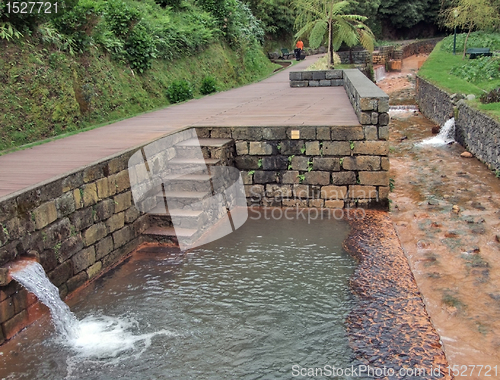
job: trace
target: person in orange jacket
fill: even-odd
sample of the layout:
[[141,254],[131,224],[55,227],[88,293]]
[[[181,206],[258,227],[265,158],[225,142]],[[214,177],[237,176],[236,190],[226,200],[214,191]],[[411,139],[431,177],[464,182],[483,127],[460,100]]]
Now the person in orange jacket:
[[304,43],[299,39],[296,44],[296,49],[294,50],[296,59],[298,62],[301,58],[301,53],[303,49]]

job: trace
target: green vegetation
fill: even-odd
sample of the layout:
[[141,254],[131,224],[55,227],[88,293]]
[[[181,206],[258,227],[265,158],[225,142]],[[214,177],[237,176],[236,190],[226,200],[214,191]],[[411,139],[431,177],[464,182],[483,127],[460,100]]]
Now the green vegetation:
[[[500,57],[495,54],[491,57],[482,57],[472,60],[462,58],[461,54],[453,55],[453,36],[449,36],[439,43],[419,71],[419,75],[451,94],[456,93],[476,95],[476,99],[467,102],[473,107],[483,111],[493,117],[500,120],[500,103],[482,104],[479,99],[483,94],[500,87]],[[489,47],[492,51],[500,49],[500,33],[488,33],[480,31],[471,33],[468,39],[468,47]],[[457,51],[462,51],[467,35],[464,33],[457,35]]]
[[71,134],[162,107],[172,102],[185,100],[187,91],[173,94],[169,92],[180,80],[191,83],[193,97],[242,85],[268,76],[275,67],[264,56],[261,45],[263,30],[247,6],[238,0],[225,0],[223,9],[207,0],[170,1],[139,0],[69,0],[63,12],[49,15],[42,14],[28,15],[7,13],[5,2],[0,3],[0,95],[0,151],[63,135]]
[[192,88],[190,83],[183,79],[181,80],[177,80],[172,83],[167,89],[167,97],[170,103],[177,103],[185,101],[193,98],[194,97]]

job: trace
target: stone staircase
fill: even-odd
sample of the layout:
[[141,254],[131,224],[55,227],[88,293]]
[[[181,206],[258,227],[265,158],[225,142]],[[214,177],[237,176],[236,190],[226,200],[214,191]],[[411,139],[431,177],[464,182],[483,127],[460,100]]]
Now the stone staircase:
[[224,180],[215,175],[215,167],[226,166],[233,166],[235,147],[233,139],[193,138],[174,144],[175,156],[168,161],[168,172],[163,177],[162,192],[156,195],[156,207],[149,211],[150,227],[143,232],[146,241],[179,244],[180,239],[185,246],[192,244],[223,216],[227,213],[225,204],[220,194]]

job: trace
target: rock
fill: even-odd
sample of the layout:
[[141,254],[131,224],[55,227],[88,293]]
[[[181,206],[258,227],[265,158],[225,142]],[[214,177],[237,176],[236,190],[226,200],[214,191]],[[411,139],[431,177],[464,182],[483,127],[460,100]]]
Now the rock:
[[440,128],[442,127],[439,126],[433,126],[431,130],[432,132],[432,134],[438,134],[440,132]]
[[453,212],[457,214],[460,212],[460,207],[457,205],[453,205],[452,209],[452,213]]
[[466,96],[466,99],[470,101],[475,99],[476,97],[475,95],[471,94],[470,94]]
[[496,240],[499,244],[500,242],[500,234],[497,234],[495,237]]
[[463,152],[461,155],[461,157],[466,158],[471,158],[473,157],[472,153],[468,152]]

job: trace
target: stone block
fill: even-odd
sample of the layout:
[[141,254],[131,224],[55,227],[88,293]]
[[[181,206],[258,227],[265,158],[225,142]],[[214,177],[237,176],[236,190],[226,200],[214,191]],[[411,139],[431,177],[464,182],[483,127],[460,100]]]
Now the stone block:
[[[281,143],[281,154],[284,155],[298,155],[302,154],[301,150],[303,149],[304,145],[304,141],[302,140],[286,140]],[[290,131],[291,132],[286,132],[288,133],[292,132]]]
[[252,172],[242,171],[241,174],[242,181],[244,185],[249,185],[253,184],[253,174]]
[[351,153],[350,145],[348,141],[327,141],[323,143],[323,154],[327,156],[341,156],[350,155]]
[[98,199],[97,192],[97,188],[95,183],[90,183],[88,184],[87,184],[82,187],[83,191],[83,203],[84,207],[92,206],[93,205],[97,203]]
[[332,174],[332,184],[337,185],[349,185],[356,184],[356,175],[354,172],[350,171],[343,171],[345,172],[333,173]]
[[295,88],[302,87],[308,87],[309,85],[309,81],[305,80],[300,80],[302,81],[292,81],[290,82],[290,86]]
[[342,168],[345,170],[350,170],[348,171],[357,170],[356,160],[355,157],[345,157],[344,159],[343,157]]
[[381,162],[380,157],[378,156],[356,156],[356,170],[371,171],[376,171],[380,170]]
[[79,188],[83,183],[83,172],[79,172],[69,175],[62,180],[62,191],[65,192],[73,190]]
[[316,130],[316,138],[319,140],[328,140],[328,142],[331,138],[331,136],[330,127],[317,127]]
[[70,191],[66,193],[59,197],[55,200],[58,217],[59,218],[61,218],[68,215],[72,213],[76,210],[76,207],[73,195],[73,192]]
[[325,74],[325,79],[342,79],[342,74],[343,76],[342,70],[327,70]]
[[257,185],[258,184],[277,183],[278,173],[274,171],[266,171],[258,170],[260,171],[255,171],[254,176],[254,181]]
[[376,199],[378,194],[375,186],[350,185],[352,186],[349,186],[349,196],[351,199],[355,199],[366,200]]
[[313,162],[313,170],[326,171],[339,171],[340,169],[340,163],[338,158],[324,158],[314,157]]
[[282,183],[285,184],[298,184],[299,182],[299,177],[298,179],[299,171],[291,170],[283,173],[282,178]]
[[360,184],[363,185],[389,186],[389,173],[385,171],[373,172],[361,171],[360,173],[359,171],[359,176]]
[[306,155],[316,156],[321,154],[320,151],[320,146],[319,141],[306,141],[305,146],[306,144]]
[[[331,132],[331,136],[332,140],[339,141],[345,141],[364,140],[364,132],[362,126],[353,126],[345,127],[339,126],[341,127],[332,127]],[[364,124],[371,124],[369,123],[361,123]]]
[[84,246],[82,238],[80,234],[70,237],[62,242],[59,251],[59,255],[58,259],[59,263],[62,263],[70,258],[83,249]]
[[381,200],[385,200],[389,198],[389,193],[390,189],[389,187],[381,186],[378,189],[378,199]]
[[324,205],[324,200],[322,199],[310,199],[308,202],[309,207],[318,208],[322,208]]
[[367,155],[388,156],[389,146],[387,141],[361,141],[355,143],[353,151],[354,154]]
[[89,280],[90,279],[91,279],[98,275],[102,268],[102,263],[99,261],[93,265],[88,268],[86,272]]
[[32,216],[34,220],[37,230],[41,229],[53,222],[57,219],[58,215],[55,201],[51,201],[44,203],[38,207],[34,210]]
[[114,250],[114,245],[112,236],[109,236],[105,238],[96,243],[95,248],[96,256],[96,260],[100,260]]
[[7,321],[3,323],[3,331],[5,339],[10,339],[29,324],[29,320],[28,315],[26,310],[24,310]]
[[270,198],[281,199],[287,197],[291,197],[292,195],[292,189],[291,185],[266,184],[266,191],[265,193],[266,197]]
[[363,127],[365,135],[365,140],[378,140],[378,133],[377,126],[375,125],[368,125]]
[[115,208],[115,204],[113,200],[111,199],[105,199],[94,206],[95,216],[95,221],[100,221],[105,220],[109,218],[113,215]]
[[89,207],[76,211],[72,214],[69,217],[71,223],[74,227],[76,231],[80,231],[90,226],[93,222],[93,211],[91,207]]
[[304,171],[308,169],[309,165],[309,158],[304,156],[296,156],[292,158],[291,165],[293,170],[295,170]]
[[325,200],[325,207],[327,208],[340,209],[344,208],[344,201],[339,199],[337,200]]
[[48,276],[50,280],[54,285],[58,287],[67,281],[72,275],[73,274],[72,261],[67,261],[58,266],[52,271],[48,274]]
[[[307,126],[303,127],[291,127],[287,128],[287,136],[290,140],[292,137],[292,131],[299,130],[300,134],[300,139],[312,140],[316,139],[316,128],[311,126]],[[300,141],[298,140],[291,140],[294,141]],[[303,145],[300,147],[303,148]]]
[[245,194],[247,198],[251,198],[252,200],[256,202],[260,202],[262,199],[264,195],[265,191],[264,189],[265,189],[263,185],[245,185]]
[[360,98],[359,104],[361,111],[377,111],[378,109],[378,98]]
[[124,170],[114,175],[112,180],[111,183],[113,183],[113,179],[114,180],[116,191],[116,193],[120,193],[126,190],[130,189],[130,183],[129,172],[128,170]]
[[357,114],[359,123],[363,125],[372,124],[372,117],[371,119],[372,112],[367,111],[365,112],[360,112]]
[[388,97],[386,98],[379,98],[378,103],[378,109],[377,109],[379,113],[388,113],[389,109],[389,99]]
[[232,137],[235,141],[236,140],[259,141],[262,140],[262,128],[260,127],[234,127],[232,130]]
[[120,212],[122,213],[115,214],[109,218],[106,222],[106,226],[108,231],[108,233],[112,233],[117,230],[123,227],[125,223],[125,212]]
[[298,81],[302,80],[302,72],[290,72],[289,75],[289,80],[292,81]]
[[140,215],[140,212],[135,206],[131,206],[130,208],[125,211],[125,223],[131,223],[135,221]]
[[322,87],[327,87],[331,86],[332,83],[331,80],[326,80],[327,79],[323,80],[320,80],[319,82],[319,86]]
[[107,198],[112,195],[113,195],[110,190],[109,181],[108,177],[106,177],[96,181],[97,192],[98,196],[99,199],[103,199]]
[[322,80],[326,79],[326,71],[312,71],[313,80]]
[[13,317],[15,313],[15,309],[13,299],[10,297],[5,300],[1,302],[0,303],[0,323],[4,323],[5,322]]
[[372,112],[371,115],[371,124],[377,125],[379,116],[378,112]]
[[385,126],[389,124],[390,118],[388,113],[380,113],[378,119],[378,124],[381,126]]
[[279,156],[263,157],[262,160],[262,168],[265,170],[286,170],[288,165],[288,161],[286,156],[278,155]]
[[82,236],[83,240],[84,246],[88,246],[91,245],[105,237],[108,233],[107,227],[105,223],[104,222],[100,222],[91,226],[83,232]]
[[115,196],[114,198],[115,208],[115,213],[118,213],[127,209],[131,206],[132,199],[131,198],[131,192],[129,191]]
[[328,186],[323,186],[321,189],[321,198],[323,199],[332,200],[345,199],[347,195],[348,190],[347,186],[334,186],[330,185]]
[[10,261],[14,260],[18,255],[18,251],[17,247],[18,243],[17,241],[13,241],[0,248],[0,265],[3,265]]
[[282,202],[283,207],[290,207],[297,208],[295,207],[304,208],[308,207],[308,200],[294,199],[283,199]]
[[68,293],[70,293],[74,291],[84,284],[88,280],[88,276],[86,272],[84,271],[83,271],[78,274],[77,275],[72,277],[68,280],[66,284]]
[[389,158],[387,157],[381,157],[381,169],[387,171],[390,169],[390,165]]
[[312,80],[313,78],[313,72],[311,71],[303,71],[302,74],[302,80]]
[[126,244],[134,238],[134,236],[133,229],[129,226],[125,226],[125,227],[113,233],[113,240],[115,249],[119,248]]
[[344,82],[343,79],[334,79],[336,80],[331,80],[331,86],[336,86],[334,87],[340,86],[344,86]]
[[110,175],[115,174],[128,168],[128,162],[130,158],[130,154],[124,154],[120,156],[112,159],[108,162],[108,168],[107,166],[108,175]]
[[251,141],[250,144],[249,154],[252,155],[271,155],[274,153],[272,145],[266,142],[255,142]]
[[294,184],[296,185],[293,185],[293,196],[298,199],[308,199],[313,197],[313,194],[309,185],[298,184]]
[[387,125],[385,126],[380,126],[379,129],[379,139],[384,140],[389,140],[389,126]]
[[98,164],[86,168],[83,172],[83,182],[86,183],[93,182],[100,178],[104,177],[103,168],[104,164]]
[[267,141],[272,140],[283,140],[287,138],[287,133],[286,135],[287,128],[285,127],[264,127],[262,131],[263,135],[263,139]]
[[237,155],[241,156],[244,155],[248,155],[249,153],[248,141],[240,141],[240,142],[236,142],[236,151]]
[[28,291],[23,288],[19,290],[19,291],[12,295],[12,298],[14,305],[15,314],[20,313],[20,312],[28,307]]
[[325,171],[310,171],[312,172],[305,173],[305,178],[304,182],[305,184],[316,185],[326,185],[330,183],[330,173]]
[[77,210],[83,207],[83,191],[80,187],[80,189],[74,189],[73,192],[73,197],[75,201],[75,209],[77,209]]
[[223,127],[217,127],[213,129],[212,129],[210,133],[210,137],[213,138],[231,138],[232,136],[231,128]]
[[256,156],[239,156],[235,157],[235,167],[241,170],[252,170],[259,169],[259,158]]

